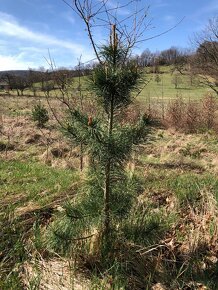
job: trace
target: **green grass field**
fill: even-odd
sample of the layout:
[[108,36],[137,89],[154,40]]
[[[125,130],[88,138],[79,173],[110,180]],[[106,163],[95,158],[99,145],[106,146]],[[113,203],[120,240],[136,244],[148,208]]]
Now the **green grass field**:
[[[183,75],[179,74],[179,83],[177,89],[173,83],[173,77],[170,66],[161,66],[159,75],[160,79],[159,82],[155,82],[156,74],[149,72],[149,68],[145,69],[145,74],[144,76],[146,85],[142,84],[142,90],[138,98],[138,99],[142,104],[146,104],[152,101],[159,102],[166,102],[170,100],[179,97],[177,96],[184,98],[184,100],[198,100],[202,98],[206,94],[209,92],[212,92],[212,90],[200,84],[196,76],[192,86],[190,83],[190,77],[187,73]],[[72,85],[70,88],[70,93],[74,94],[78,94],[77,87],[78,89],[78,78],[74,78]],[[87,77],[82,77],[80,81],[84,95],[88,94],[87,93],[87,84],[86,86]],[[51,97],[59,96],[61,91],[57,90],[51,91],[50,94]],[[25,95],[33,96],[33,92],[27,88],[24,92],[24,96]],[[38,89],[36,93],[38,97],[42,97],[46,94]],[[16,90],[9,93],[13,96],[17,95]],[[37,83],[36,86],[38,88],[41,86]]]
[[159,76],[160,80],[158,84],[155,80],[156,74],[147,73],[145,77],[148,83],[143,89],[139,96],[139,100],[143,103],[147,103],[153,100],[162,102],[162,101],[166,102],[177,97],[181,97],[185,100],[198,100],[202,98],[207,92],[211,92],[211,90],[201,85],[195,80],[195,85],[190,85],[190,77],[187,75],[179,75],[181,83],[178,84],[178,88],[175,88],[175,86],[172,82],[173,80],[173,76],[171,73],[171,67],[161,67]]
[[[117,256],[110,268],[105,269],[95,249],[98,241],[98,237],[92,241],[92,245],[85,256],[80,257],[76,266],[72,265],[71,255],[74,244],[74,240],[66,256],[51,250],[47,238],[55,221],[62,217],[67,204],[80,194],[81,185],[88,181],[84,179],[87,162],[83,172],[80,172],[80,152],[78,147],[74,147],[65,136],[61,134],[56,121],[50,110],[51,118],[43,129],[37,128],[31,118],[31,110],[36,102],[40,101],[49,107],[41,91],[35,100],[31,92],[27,90],[24,97],[17,97],[14,91],[11,96],[0,96],[1,105],[0,110],[0,145],[9,143],[13,145],[8,152],[3,145],[0,154],[0,226],[2,230],[0,237],[0,290],[45,289],[122,290],[127,289],[166,290],[202,289],[217,290],[218,216],[217,204],[218,200],[218,160],[217,156],[218,140],[217,133],[213,130],[202,133],[186,134],[173,129],[153,128],[151,141],[138,146],[126,168],[134,184],[135,203],[124,221],[120,222],[120,239],[116,246]],[[145,77],[149,81],[139,96],[140,106],[150,103],[165,102],[180,96],[187,100],[199,100],[208,92],[207,88],[199,86],[190,86],[188,75],[181,75],[182,83],[175,89],[169,67],[161,67],[164,73],[160,73],[160,83],[155,82],[155,74],[149,73]],[[51,103],[54,108],[60,108],[60,104],[54,97],[59,91],[51,92]],[[78,87],[78,79],[74,79],[73,91]],[[59,149],[60,155],[51,153]],[[83,89],[86,95],[88,89]],[[85,85],[85,78],[81,81]]]

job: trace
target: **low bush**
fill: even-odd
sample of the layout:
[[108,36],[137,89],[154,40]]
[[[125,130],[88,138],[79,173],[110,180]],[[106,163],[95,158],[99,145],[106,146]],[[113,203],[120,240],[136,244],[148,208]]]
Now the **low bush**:
[[32,110],[32,116],[33,122],[34,120],[37,124],[37,126],[41,128],[45,126],[45,123],[47,123],[49,119],[48,111],[43,105],[39,104],[37,104],[37,106],[36,104]]
[[164,121],[166,127],[172,127],[179,131],[183,131],[188,133],[192,133],[203,132],[210,130],[216,130],[217,127],[216,114],[218,107],[217,101],[213,95],[209,94],[199,101],[192,101],[186,102],[180,97],[170,102],[167,109],[166,117]]

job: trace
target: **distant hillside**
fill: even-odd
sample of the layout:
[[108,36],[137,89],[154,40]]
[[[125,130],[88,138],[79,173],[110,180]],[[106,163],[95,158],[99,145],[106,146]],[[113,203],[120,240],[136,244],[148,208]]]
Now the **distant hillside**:
[[6,74],[12,74],[17,76],[21,76],[23,77],[27,76],[27,75],[29,72],[29,70],[8,70],[4,71],[0,71],[0,78]]
[[[80,71],[77,69],[58,69],[54,70],[40,71],[33,70],[35,76],[38,75],[40,76],[45,73],[48,81],[49,77],[51,80],[55,74],[58,72],[60,73],[60,77],[63,76],[63,73],[67,73],[69,77],[77,77],[80,75]],[[24,78],[29,76],[30,70],[6,70],[4,71],[0,71],[0,80],[3,79],[6,74],[10,74],[10,75],[22,77]],[[82,73],[83,76],[91,74],[90,73],[91,69],[89,68],[83,68]]]

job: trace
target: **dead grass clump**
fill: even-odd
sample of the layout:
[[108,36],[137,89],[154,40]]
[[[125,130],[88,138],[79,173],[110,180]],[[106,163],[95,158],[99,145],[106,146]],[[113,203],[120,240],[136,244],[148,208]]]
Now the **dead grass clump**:
[[40,135],[42,134],[32,133],[34,134],[30,134],[25,140],[24,143],[27,144],[34,144],[38,142],[42,136]]
[[55,168],[72,169],[79,169],[80,167],[80,158],[79,160],[80,155],[76,149],[75,148],[72,152],[69,147],[59,145],[61,146],[58,147],[48,148],[39,156],[39,160],[46,164]]
[[[182,206],[173,199],[171,195],[165,192],[161,193],[155,192],[146,195],[142,201],[140,196],[139,204],[142,202],[147,205],[146,198],[153,202],[152,209],[147,214],[154,212],[159,209],[164,213],[163,208],[167,210],[168,214],[174,212],[180,213],[179,214],[172,226],[165,233],[162,239],[155,243],[145,247],[131,243],[122,245],[125,249],[123,255],[123,259],[128,262],[127,268],[129,280],[127,289],[157,289],[180,290],[189,289],[200,290],[204,289],[211,290],[217,288],[211,288],[207,285],[216,285],[216,278],[218,259],[218,218],[217,203],[213,193],[202,189],[200,199],[194,204],[186,206]],[[162,221],[164,223],[168,216]],[[169,206],[172,202],[173,206]]]
[[54,206],[50,206],[40,207],[39,206],[31,202],[25,206],[21,207],[18,207],[15,212],[15,216],[20,224],[20,226],[25,227],[25,232],[28,232],[29,229],[30,231],[33,225],[36,221],[42,225],[47,225],[50,221],[55,210]]
[[207,191],[201,190],[201,201],[198,207],[194,208],[190,206],[189,214],[185,217],[189,219],[188,222],[190,230],[187,236],[187,242],[189,246],[190,252],[194,252],[200,244],[205,243],[208,247],[212,247],[216,246],[218,251],[217,243],[218,237],[218,218],[217,203],[212,193]]
[[24,289],[32,289],[33,286],[37,287],[37,289],[58,290],[62,289],[63,290],[68,290],[72,289],[77,290],[86,290],[90,289],[89,287],[90,283],[88,279],[81,275],[75,272],[73,263],[71,260],[63,259],[58,258],[50,260],[43,260],[42,258],[39,260],[34,260],[30,262],[26,262],[22,267],[22,280],[24,285]]
[[79,169],[80,163],[81,162],[77,159],[72,158],[70,159],[66,159],[68,160],[62,159],[53,159],[51,162],[51,166],[55,168],[69,169],[76,170],[74,169]]
[[166,288],[160,283],[155,284],[151,289],[154,290],[166,290]]
[[218,173],[218,157],[214,157],[212,161],[213,170],[217,173]]
[[0,141],[0,152],[2,151],[6,151],[9,150],[7,151],[14,150],[15,149],[15,145],[10,143],[7,143]]

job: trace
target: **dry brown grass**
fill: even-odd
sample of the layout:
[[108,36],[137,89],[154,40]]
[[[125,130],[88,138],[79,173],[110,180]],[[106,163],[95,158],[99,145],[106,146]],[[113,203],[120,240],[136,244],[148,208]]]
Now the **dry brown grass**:
[[[175,290],[192,289],[196,290],[211,289],[203,283],[196,282],[194,277],[199,276],[205,271],[214,271],[218,261],[218,218],[217,203],[212,192],[202,190],[200,203],[196,206],[189,205],[188,207],[181,209],[176,201],[171,200],[170,194],[164,198],[161,194],[161,206],[159,200],[156,210],[160,207],[164,207],[168,213],[176,212],[180,211],[180,217],[162,240],[155,244],[144,248],[135,246],[131,244],[124,250],[127,260],[129,260],[134,274],[131,278],[132,289],[144,289],[143,286],[150,279],[158,282],[153,285],[152,289],[160,289]],[[184,279],[183,288],[181,285],[181,278]],[[173,206],[168,207],[171,202]]]
[[79,290],[86,290],[90,289],[89,286],[90,282],[84,275],[76,273],[74,270],[73,260],[72,262],[70,259],[64,259],[59,257],[59,258],[52,259],[48,260],[44,260],[43,258],[35,260],[31,262],[26,263],[22,266],[23,270],[22,278],[24,286],[24,289],[30,289],[30,286],[35,283],[37,285],[37,289],[42,290],[72,290],[70,289]]
[[4,116],[1,126],[1,131],[0,140],[4,146],[3,150],[0,150],[0,156],[9,160],[16,159],[23,160],[29,158],[33,158],[49,165],[53,167],[66,168],[70,169],[79,168],[79,148],[72,148],[72,147],[66,138],[63,138],[63,135],[59,132],[57,127],[52,126],[51,124],[46,128],[41,129],[37,128],[31,118],[29,117],[20,116],[19,118],[15,117]]
[[151,166],[159,168],[163,167],[171,169],[176,168],[196,172],[201,172],[205,171],[213,173],[218,171],[217,162],[217,139],[216,135],[211,135],[206,133],[202,134],[188,134],[184,133],[171,129],[166,130],[158,129],[155,134],[155,142],[145,148],[141,147],[141,155],[146,153],[146,165],[150,164]]

